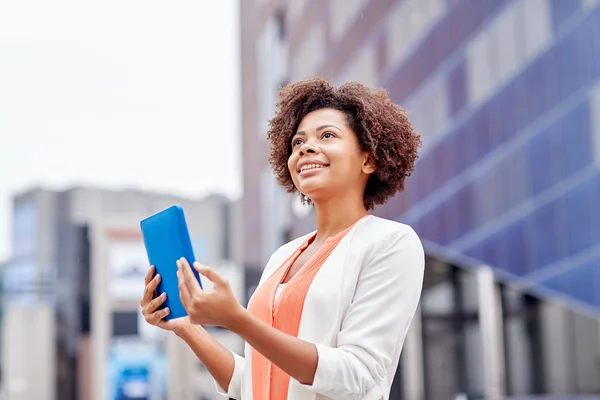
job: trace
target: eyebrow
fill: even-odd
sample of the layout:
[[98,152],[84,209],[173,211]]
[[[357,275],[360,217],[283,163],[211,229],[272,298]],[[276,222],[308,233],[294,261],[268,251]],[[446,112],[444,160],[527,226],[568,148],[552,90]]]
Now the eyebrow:
[[[338,126],[331,124],[327,124],[325,125],[320,126],[315,130],[320,131],[321,131],[327,128],[333,127],[341,131],[341,130]],[[304,131],[299,131],[294,135],[306,135],[306,132]]]

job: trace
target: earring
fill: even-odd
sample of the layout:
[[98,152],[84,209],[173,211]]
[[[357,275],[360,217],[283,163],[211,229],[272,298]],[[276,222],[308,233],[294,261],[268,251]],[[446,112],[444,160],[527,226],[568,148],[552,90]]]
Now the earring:
[[304,206],[309,206],[313,203],[312,202],[307,196],[302,193],[300,193],[300,195],[301,201]]

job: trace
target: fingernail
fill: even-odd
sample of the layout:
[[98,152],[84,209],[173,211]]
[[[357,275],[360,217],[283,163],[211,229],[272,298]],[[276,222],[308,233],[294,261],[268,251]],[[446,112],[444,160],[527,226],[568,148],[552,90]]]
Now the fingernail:
[[170,310],[167,306],[167,308],[165,308],[167,316],[169,313],[170,315]]
[[167,297],[165,296],[167,296],[165,292],[164,291],[161,295],[161,296],[163,299]]

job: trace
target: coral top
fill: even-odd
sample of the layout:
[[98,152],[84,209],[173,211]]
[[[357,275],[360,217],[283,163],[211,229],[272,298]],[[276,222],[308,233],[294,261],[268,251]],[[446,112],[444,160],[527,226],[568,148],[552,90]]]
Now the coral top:
[[[297,338],[301,320],[304,303],[308,291],[315,276],[327,258],[348,231],[352,228],[355,224],[327,239],[324,243],[289,281],[276,299],[277,291],[287,275],[291,267],[303,251],[314,241],[316,233],[310,236],[255,292],[248,308],[253,315],[275,328]],[[279,368],[252,347],[252,390],[254,399],[277,400],[287,400],[290,376]]]

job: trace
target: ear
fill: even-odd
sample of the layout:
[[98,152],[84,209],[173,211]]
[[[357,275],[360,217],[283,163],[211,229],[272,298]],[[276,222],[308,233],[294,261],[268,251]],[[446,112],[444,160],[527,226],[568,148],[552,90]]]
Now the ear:
[[363,161],[362,169],[363,173],[367,174],[367,175],[371,174],[376,170],[374,161],[370,155],[366,154]]

